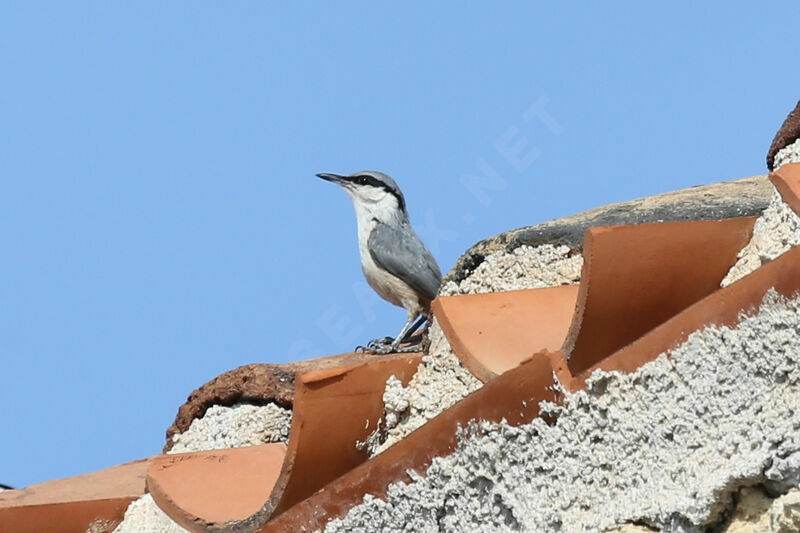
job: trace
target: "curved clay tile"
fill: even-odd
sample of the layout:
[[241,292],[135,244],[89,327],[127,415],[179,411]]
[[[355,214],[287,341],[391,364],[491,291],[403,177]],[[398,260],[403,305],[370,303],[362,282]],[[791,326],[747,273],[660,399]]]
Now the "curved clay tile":
[[627,225],[671,221],[714,220],[759,215],[769,204],[772,188],[764,175],[678,190],[626,202],[611,204],[562,218],[502,233],[476,243],[459,258],[455,265],[444,277],[443,286],[449,281],[461,281],[477,268],[488,254],[502,251],[509,252],[522,245],[537,246],[544,244],[564,245],[573,250],[581,250],[585,233],[588,228],[598,226]]
[[446,455],[455,450],[458,427],[466,427],[470,420],[485,420],[497,422],[505,418],[512,426],[528,422],[539,415],[539,401],[556,401],[554,389],[553,368],[548,355],[536,354],[519,366],[503,374],[455,404],[390,448],[351,470],[312,495],[274,518],[258,531],[263,532],[314,531],[333,518],[341,516],[352,506],[361,502],[365,494],[383,497],[389,484],[399,481],[409,481],[408,470],[423,473],[434,457]]
[[574,313],[578,290],[578,284],[554,287],[483,294],[440,297],[433,302],[432,310],[456,355],[469,370],[484,383],[508,370],[517,366],[533,354],[543,350],[556,351],[563,345]]
[[761,303],[767,291],[772,288],[785,297],[795,296],[800,289],[800,247],[795,247],[781,256],[732,284],[715,292],[694,304],[619,351],[586,369],[573,379],[570,390],[575,390],[584,386],[585,381],[594,370],[630,372],[635,370],[645,363],[655,359],[658,355],[683,343],[691,333],[711,325],[730,326],[739,322],[740,314],[757,308]]
[[159,506],[176,522],[187,530],[197,532],[229,530],[228,524],[245,521],[258,514],[271,493],[288,450],[284,443],[272,443],[263,445],[179,454],[165,455],[155,458],[148,472],[147,483],[148,491]]
[[371,362],[312,371],[296,375],[292,423],[288,445],[278,443],[252,447],[163,456],[157,458],[148,472],[148,487],[158,505],[174,520],[191,531],[251,531],[272,515],[306,498],[326,484],[368,459],[367,451],[356,449],[356,443],[364,440],[374,430],[383,410],[382,397],[387,379],[393,374],[406,385],[416,370],[422,354],[399,354],[386,356],[369,356]]
[[677,222],[590,228],[585,238],[583,267],[576,311],[562,351],[566,355],[571,372],[576,375],[632,342],[690,305],[718,289],[721,281],[736,260],[737,253],[749,242],[755,220],[751,217],[712,221]]
[[800,247],[796,247],[777,259],[729,286],[718,290],[674,316],[634,342],[573,379],[559,353],[538,354],[488,383],[480,389],[456,404],[388,450],[344,475],[313,495],[274,518],[258,531],[273,533],[288,531],[311,531],[321,528],[331,519],[342,516],[353,506],[361,502],[365,494],[383,498],[390,483],[409,480],[406,472],[411,469],[421,473],[430,463],[431,457],[445,455],[455,448],[455,429],[472,419],[496,420],[507,418],[512,424],[526,422],[538,414],[538,402],[544,399],[558,401],[553,389],[553,372],[571,390],[582,388],[590,371],[599,368],[628,372],[633,371],[665,351],[685,341],[689,334],[712,324],[736,324],[742,312],[758,307],[767,291],[771,288],[788,297],[800,292]]
[[769,177],[771,181],[780,194],[782,198],[792,209],[795,213],[800,214],[800,163],[785,164],[778,170],[771,173]]
[[0,533],[38,533],[45,532],[84,533],[93,524],[98,526],[97,531],[111,531],[119,524],[129,503],[145,493],[145,476],[150,460],[146,459],[117,466],[96,472],[32,485],[23,489],[0,491]]
[[797,105],[789,114],[776,134],[767,153],[767,166],[769,170],[773,170],[775,157],[780,150],[791,144],[800,137],[800,100]]
[[298,373],[364,363],[376,359],[376,356],[364,353],[348,353],[291,363],[281,364],[251,364],[242,366],[224,373],[213,379],[192,392],[186,401],[179,409],[174,422],[167,430],[167,441],[162,451],[167,452],[172,448],[174,434],[186,432],[194,418],[201,418],[209,408],[215,405],[231,406],[237,403],[261,403],[272,402],[284,408],[292,408],[295,386],[295,377]]

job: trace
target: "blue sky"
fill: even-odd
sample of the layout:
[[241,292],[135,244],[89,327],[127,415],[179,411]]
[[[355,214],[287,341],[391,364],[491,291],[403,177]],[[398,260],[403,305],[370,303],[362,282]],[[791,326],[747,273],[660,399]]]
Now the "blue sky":
[[262,2],[3,2],[0,7],[0,375],[0,481],[17,486],[94,470],[159,452],[178,407],[193,389],[226,370],[252,362],[280,362],[346,351],[369,338],[397,333],[405,312],[381,301],[365,284],[358,264],[354,216],[347,196],[314,174],[374,169],[390,173],[404,189],[412,221],[446,272],[472,243],[494,234],[605,204],[688,186],[763,173],[765,153],[777,128],[798,99],[797,48],[786,23],[799,14],[796,2],[728,2],[722,7],[680,1],[657,7],[635,1],[561,6],[518,2],[466,7],[460,3],[295,2],[277,6]]

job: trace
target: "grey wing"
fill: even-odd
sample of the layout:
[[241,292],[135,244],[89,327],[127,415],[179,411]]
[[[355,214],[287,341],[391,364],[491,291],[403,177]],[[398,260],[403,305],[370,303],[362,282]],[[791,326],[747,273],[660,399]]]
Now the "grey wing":
[[416,235],[411,227],[406,225],[400,229],[396,229],[384,224],[379,223],[370,234],[368,241],[368,245],[371,257],[380,266],[409,285],[415,290],[424,295],[432,301],[435,297],[441,283],[442,276],[436,261],[430,252]]

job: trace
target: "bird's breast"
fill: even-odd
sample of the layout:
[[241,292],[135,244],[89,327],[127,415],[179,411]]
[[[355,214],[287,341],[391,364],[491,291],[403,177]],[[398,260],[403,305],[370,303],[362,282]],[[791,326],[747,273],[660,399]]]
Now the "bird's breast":
[[399,278],[393,275],[376,264],[371,255],[368,248],[368,234],[363,240],[359,234],[359,248],[362,270],[369,285],[385,300],[393,304],[411,311],[419,312],[421,305],[417,293],[408,285]]

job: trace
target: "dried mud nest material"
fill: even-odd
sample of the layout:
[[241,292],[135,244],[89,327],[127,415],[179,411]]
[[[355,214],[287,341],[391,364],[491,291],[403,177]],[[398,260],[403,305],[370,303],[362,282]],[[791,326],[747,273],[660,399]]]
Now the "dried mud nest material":
[[[559,254],[567,259],[580,254],[583,246],[583,238],[587,229],[594,226],[627,225],[657,222],[703,220],[718,220],[737,217],[757,216],[768,206],[773,187],[765,175],[746,178],[687,188],[629,201],[611,204],[558,219],[501,233],[476,243],[459,258],[455,265],[444,277],[442,285],[452,291],[479,269],[487,258],[499,252],[509,254],[523,246],[538,250],[543,245],[552,246],[554,250],[570,250]],[[456,289],[460,294],[465,291]]]
[[767,166],[770,171],[774,170],[775,166],[775,159],[777,154],[783,149],[792,144],[800,138],[800,100],[797,105],[789,114],[776,134],[768,151],[767,156]]
[[330,368],[334,366],[364,363],[377,357],[369,354],[345,354],[285,364],[273,364],[257,363],[245,365],[221,374],[198,388],[190,394],[187,400],[179,409],[174,422],[166,431],[166,443],[163,449],[164,454],[172,449],[175,435],[186,432],[194,420],[203,417],[211,406],[222,406],[229,407],[239,404],[265,405],[272,404],[284,409],[291,409],[293,404],[295,383],[295,377],[299,373]]

